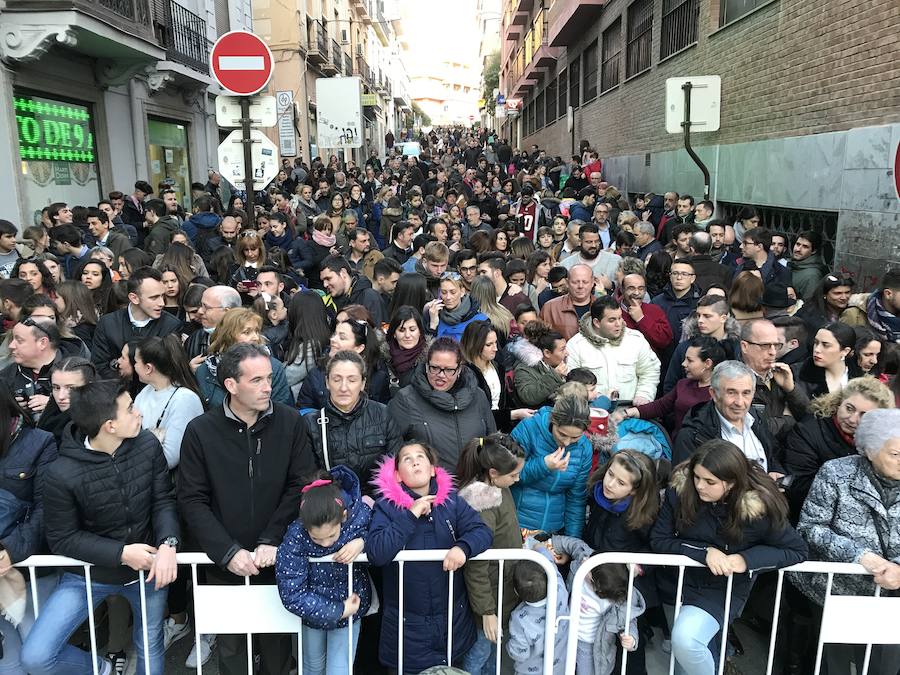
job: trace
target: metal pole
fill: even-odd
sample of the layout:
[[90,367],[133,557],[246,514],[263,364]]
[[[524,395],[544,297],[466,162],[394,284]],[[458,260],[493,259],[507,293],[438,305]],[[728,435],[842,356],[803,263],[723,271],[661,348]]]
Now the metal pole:
[[701,170],[704,177],[704,200],[708,200],[710,191],[710,174],[708,169],[699,156],[694,150],[691,145],[690,138],[691,116],[691,91],[693,86],[690,82],[686,82],[682,87],[685,95],[684,110],[684,120],[681,125],[684,130],[684,140],[685,148],[689,155]]
[[246,210],[251,222],[255,222],[254,193],[253,189],[252,142],[251,132],[252,128],[252,121],[250,117],[250,110],[251,98],[245,96],[240,97],[242,138],[244,161],[246,199]]

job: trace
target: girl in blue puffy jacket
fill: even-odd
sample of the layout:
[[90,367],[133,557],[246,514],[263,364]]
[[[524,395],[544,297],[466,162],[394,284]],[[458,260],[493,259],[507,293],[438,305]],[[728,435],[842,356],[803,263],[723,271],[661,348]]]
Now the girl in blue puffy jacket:
[[584,434],[590,420],[590,408],[585,398],[575,395],[559,396],[554,406],[541,408],[534,416],[519,423],[510,435],[526,450],[526,460],[518,484],[511,488],[515,501],[520,525],[524,528],[581,537],[585,522],[586,488],[592,461],[592,444]]
[[[358,479],[352,470],[341,465],[333,468],[330,473],[322,472],[318,479],[303,488],[299,519],[289,526],[276,557],[276,576],[279,593],[285,608],[302,618],[303,673],[317,675],[349,674],[357,645],[361,617],[369,611],[372,595],[369,579],[362,565],[354,565],[352,589],[348,588],[348,575],[345,565],[350,563],[363,551],[372,511],[361,499]],[[334,553],[334,563],[310,563],[309,558],[322,557]],[[352,647],[347,636],[348,624],[352,621]]]

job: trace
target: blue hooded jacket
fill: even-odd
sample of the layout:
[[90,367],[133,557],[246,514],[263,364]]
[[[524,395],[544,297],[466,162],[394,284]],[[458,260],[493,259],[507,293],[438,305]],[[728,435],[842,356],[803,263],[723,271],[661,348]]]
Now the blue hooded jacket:
[[[302,618],[305,625],[321,630],[332,630],[347,627],[347,619],[342,619],[345,599],[349,597],[347,566],[339,563],[310,563],[309,558],[322,557],[336,552],[353,539],[366,537],[372,514],[370,508],[362,501],[359,482],[354,472],[343,465],[332,467],[331,476],[341,484],[347,516],[337,541],[326,549],[313,542],[303,524],[297,519],[288,528],[276,556],[276,580],[280,596],[285,608]],[[355,564],[353,568],[353,592],[360,597],[360,606],[356,616],[358,620],[368,612],[371,602],[371,589],[368,575],[363,565]]]
[[206,231],[212,231],[221,223],[222,218],[213,212],[209,211],[202,211],[192,215],[182,223],[182,228],[188,235],[192,242],[196,244],[198,235],[201,230]]
[[563,532],[568,536],[581,537],[585,521],[586,487],[591,467],[593,448],[589,439],[583,434],[577,442],[565,448],[571,455],[565,472],[551,471],[545,464],[544,457],[555,452],[558,446],[550,431],[550,407],[542,407],[533,417],[521,421],[513,430],[511,436],[526,450],[526,460],[518,483],[511,488],[515,501],[520,525],[525,528],[541,530],[552,533]]

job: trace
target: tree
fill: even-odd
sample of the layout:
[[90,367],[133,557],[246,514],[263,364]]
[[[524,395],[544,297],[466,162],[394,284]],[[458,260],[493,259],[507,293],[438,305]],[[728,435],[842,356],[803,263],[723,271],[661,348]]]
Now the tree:
[[413,102],[412,105],[413,114],[421,120],[421,125],[426,127],[431,126],[431,120],[430,116],[426,114],[416,102]]
[[498,88],[499,84],[500,58],[500,51],[495,51],[488,56],[483,75],[483,92],[482,97],[485,101],[486,109],[491,110],[495,107],[496,103],[493,94],[494,89]]

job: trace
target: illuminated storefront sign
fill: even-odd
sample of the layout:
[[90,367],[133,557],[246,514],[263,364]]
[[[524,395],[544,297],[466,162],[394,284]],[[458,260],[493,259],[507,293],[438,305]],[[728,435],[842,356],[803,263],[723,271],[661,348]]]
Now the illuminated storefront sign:
[[38,160],[64,162],[93,163],[95,159],[94,139],[91,129],[92,120],[89,108],[84,106],[30,95],[16,94],[13,99],[17,123],[21,160]]

